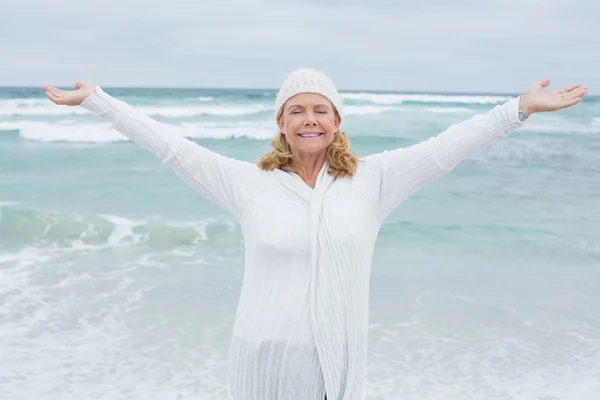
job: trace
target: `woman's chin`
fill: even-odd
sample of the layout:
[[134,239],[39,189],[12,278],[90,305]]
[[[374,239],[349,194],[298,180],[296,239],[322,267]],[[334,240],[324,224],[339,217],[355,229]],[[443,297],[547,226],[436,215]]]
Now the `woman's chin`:
[[303,143],[299,146],[298,147],[298,151],[304,153],[318,153],[323,152],[327,150],[327,145],[321,142],[322,143]]

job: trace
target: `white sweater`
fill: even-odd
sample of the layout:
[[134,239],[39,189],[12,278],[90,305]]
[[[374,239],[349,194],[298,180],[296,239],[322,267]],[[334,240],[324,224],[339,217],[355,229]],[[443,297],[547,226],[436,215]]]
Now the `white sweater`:
[[231,400],[322,400],[326,392],[328,400],[362,400],[365,396],[365,372],[367,353],[370,267],[375,241],[382,222],[398,205],[423,185],[453,168],[463,159],[472,155],[496,139],[523,125],[518,119],[519,98],[514,98],[460,124],[453,125],[437,136],[407,148],[387,151],[362,158],[354,178],[333,179],[324,165],[312,190],[298,175],[279,170],[264,172],[254,164],[222,156],[170,131],[168,127],[140,113],[125,103],[109,96],[98,86],[96,92],[80,105],[113,124],[114,128],[156,156],[199,193],[229,211],[240,222],[245,244],[245,270],[230,348],[227,386]]

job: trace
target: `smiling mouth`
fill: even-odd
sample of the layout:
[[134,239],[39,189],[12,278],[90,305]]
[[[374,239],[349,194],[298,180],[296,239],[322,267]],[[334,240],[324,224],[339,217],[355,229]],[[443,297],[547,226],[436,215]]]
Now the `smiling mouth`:
[[324,133],[300,133],[297,135],[303,138],[310,139],[318,137],[322,135]]

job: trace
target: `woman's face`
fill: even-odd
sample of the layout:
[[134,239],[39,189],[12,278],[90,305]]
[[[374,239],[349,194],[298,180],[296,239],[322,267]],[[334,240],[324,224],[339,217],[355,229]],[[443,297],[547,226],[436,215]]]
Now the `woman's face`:
[[294,155],[315,155],[326,151],[328,147],[332,142],[335,134],[338,130],[341,121],[334,111],[332,103],[325,97],[319,94],[313,93],[300,93],[287,100],[283,107],[283,111],[281,116],[278,120],[280,131],[285,135],[288,142]]

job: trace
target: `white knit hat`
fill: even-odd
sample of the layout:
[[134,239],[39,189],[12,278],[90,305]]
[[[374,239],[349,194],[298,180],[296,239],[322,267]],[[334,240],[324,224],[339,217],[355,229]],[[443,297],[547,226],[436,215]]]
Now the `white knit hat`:
[[343,100],[330,78],[320,72],[310,68],[302,68],[294,71],[286,78],[279,91],[276,98],[275,111],[277,115],[282,107],[288,99],[299,93],[317,93],[322,95],[329,99],[336,109],[342,119]]

